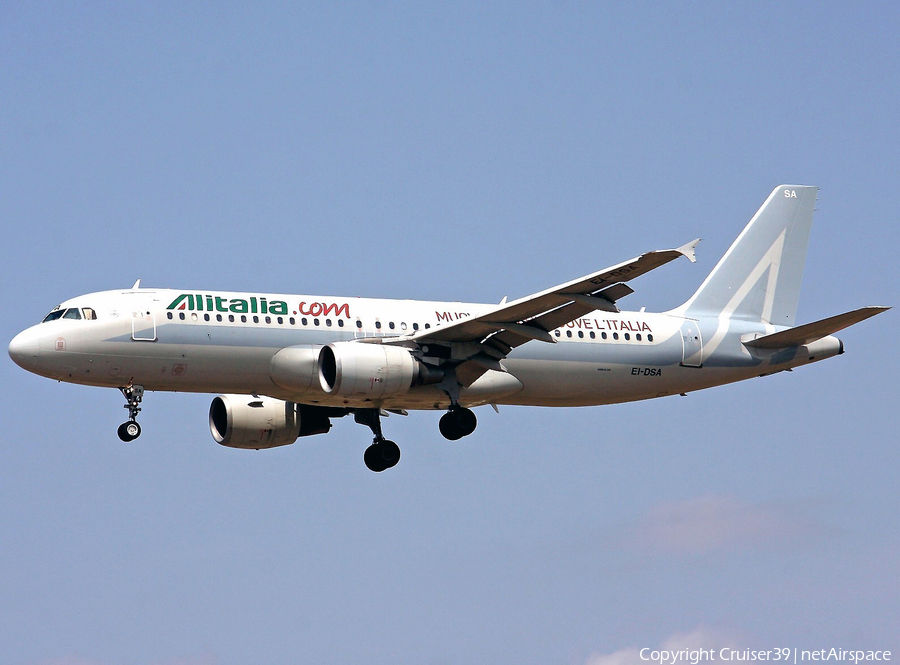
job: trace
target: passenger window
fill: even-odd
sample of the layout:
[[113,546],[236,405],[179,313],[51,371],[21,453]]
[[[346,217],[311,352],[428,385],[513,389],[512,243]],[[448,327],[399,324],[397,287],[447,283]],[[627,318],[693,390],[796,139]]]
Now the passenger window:
[[639,333],[635,335],[637,341],[641,341],[642,339],[642,337],[640,333]]
[[344,327],[344,320],[342,319],[338,319],[338,326],[340,327]]
[[578,337],[583,339],[584,335],[583,331],[578,331]]
[[569,338],[573,337],[572,336],[572,332],[571,330],[567,330],[566,332],[566,336]]
[[268,324],[271,324],[271,318],[270,316],[266,316],[265,318],[265,322]]
[[602,332],[601,335],[602,339],[605,340],[609,337],[608,336],[606,332]]
[[590,337],[591,339],[595,339],[596,335],[595,336],[595,332],[591,331],[590,333]]
[[393,330],[395,329],[395,325],[393,321],[389,322],[389,327],[392,331]]
[[361,329],[363,324],[362,325],[362,321],[359,319],[357,319],[356,322],[356,327],[359,329]]
[[624,339],[627,341],[630,340],[630,335],[629,333],[625,333],[624,335]]
[[235,320],[234,316],[235,315],[231,314],[227,316],[229,317],[228,318],[229,322],[234,322]]
[[[209,320],[210,322],[210,316],[207,312],[205,315],[204,313],[204,320],[208,322]],[[172,316],[168,317],[171,318],[171,317]]]
[[185,320],[185,314],[184,312],[180,312],[179,315],[179,319],[181,320]]
[[419,330],[419,324],[417,323],[412,323],[414,332]]
[[246,315],[241,315],[241,321],[242,323],[246,323],[247,322],[247,318]]
[[328,317],[325,321],[327,327],[331,327],[332,325],[332,320],[329,318]]
[[167,317],[169,320],[173,319],[173,313],[171,312],[167,312]]
[[652,334],[648,334],[647,336],[647,340],[650,342],[654,341],[653,340],[653,336]]
[[259,323],[259,317],[255,315],[253,317],[253,322],[255,323]]
[[617,332],[614,332],[613,334],[613,338],[614,340],[618,340],[619,338],[619,336]]
[[76,308],[72,308],[65,311],[63,318],[68,319],[74,319],[81,320],[81,315],[80,311]]
[[382,329],[381,328],[381,322],[376,320],[375,324],[375,328],[378,330]]

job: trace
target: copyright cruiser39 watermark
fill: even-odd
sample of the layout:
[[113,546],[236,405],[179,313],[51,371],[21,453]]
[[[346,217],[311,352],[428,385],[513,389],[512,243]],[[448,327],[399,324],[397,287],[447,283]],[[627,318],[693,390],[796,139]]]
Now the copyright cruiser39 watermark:
[[663,665],[698,665],[705,662],[769,661],[795,664],[804,662],[837,661],[856,664],[866,661],[891,661],[891,652],[882,650],[848,650],[835,648],[816,650],[802,650],[795,648],[779,648],[764,650],[738,649],[726,647],[719,649],[702,649],[656,650],[644,648],[639,651],[641,660]]

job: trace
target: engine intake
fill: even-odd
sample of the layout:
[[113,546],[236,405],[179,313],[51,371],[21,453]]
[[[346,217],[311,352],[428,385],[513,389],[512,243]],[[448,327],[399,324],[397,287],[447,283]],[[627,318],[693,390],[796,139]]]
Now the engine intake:
[[328,394],[352,398],[377,399],[404,395],[411,387],[439,383],[444,375],[440,369],[431,367],[418,360],[405,348],[387,345],[352,342],[336,342],[322,348],[319,353],[318,372],[322,390]]
[[210,430],[215,441],[223,446],[247,449],[261,449],[293,444],[298,437],[326,433],[331,429],[330,420],[323,409],[314,406],[300,405],[271,398],[242,395],[219,395],[212,400],[209,413]]

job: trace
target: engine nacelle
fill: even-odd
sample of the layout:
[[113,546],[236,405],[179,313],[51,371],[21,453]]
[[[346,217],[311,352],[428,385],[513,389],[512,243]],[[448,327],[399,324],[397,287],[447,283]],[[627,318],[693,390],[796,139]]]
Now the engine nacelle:
[[418,360],[405,348],[387,345],[351,342],[336,342],[322,348],[319,353],[318,370],[321,388],[328,394],[351,398],[379,399],[385,397],[402,396],[413,386],[437,383],[443,379],[443,371],[430,367]]
[[227,447],[250,449],[263,449],[292,444],[298,437],[329,432],[331,425],[330,420],[321,409],[265,397],[256,397],[245,395],[221,395],[214,398],[210,406],[209,419],[211,433],[216,442]]
[[318,392],[320,389],[318,377],[318,359],[320,347],[309,345],[297,345],[281,349],[275,354],[272,360],[270,368],[270,376],[273,382],[279,386],[295,393],[306,393],[312,391]]

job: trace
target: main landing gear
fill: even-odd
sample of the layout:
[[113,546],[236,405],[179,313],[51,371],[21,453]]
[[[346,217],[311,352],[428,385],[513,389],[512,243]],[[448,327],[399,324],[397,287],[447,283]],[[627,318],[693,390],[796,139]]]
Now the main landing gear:
[[357,423],[364,424],[370,427],[374,436],[373,443],[365,450],[364,459],[367,468],[374,472],[381,472],[393,467],[400,461],[400,447],[392,441],[385,439],[382,433],[380,418],[381,414],[380,409],[360,409],[355,412],[354,418]]
[[[399,461],[401,455],[399,447],[395,442],[388,440],[383,436],[380,419],[382,414],[381,409],[359,409],[354,412],[354,418],[356,422],[368,426],[372,431],[374,436],[373,443],[365,450],[364,459],[366,465],[371,471],[379,473],[395,466]],[[472,433],[477,425],[477,419],[472,410],[456,405],[440,418],[439,428],[442,434],[447,440],[457,440]]]
[[124,442],[129,442],[134,440],[140,436],[141,428],[136,419],[138,414],[141,410],[140,404],[143,398],[144,390],[142,386],[134,385],[119,388],[127,402],[124,406],[128,410],[129,416],[129,420],[119,426],[117,432],[120,439]]
[[440,418],[439,427],[441,433],[446,439],[454,441],[469,435],[474,431],[477,425],[477,419],[473,411],[467,408],[452,405],[449,411]]

